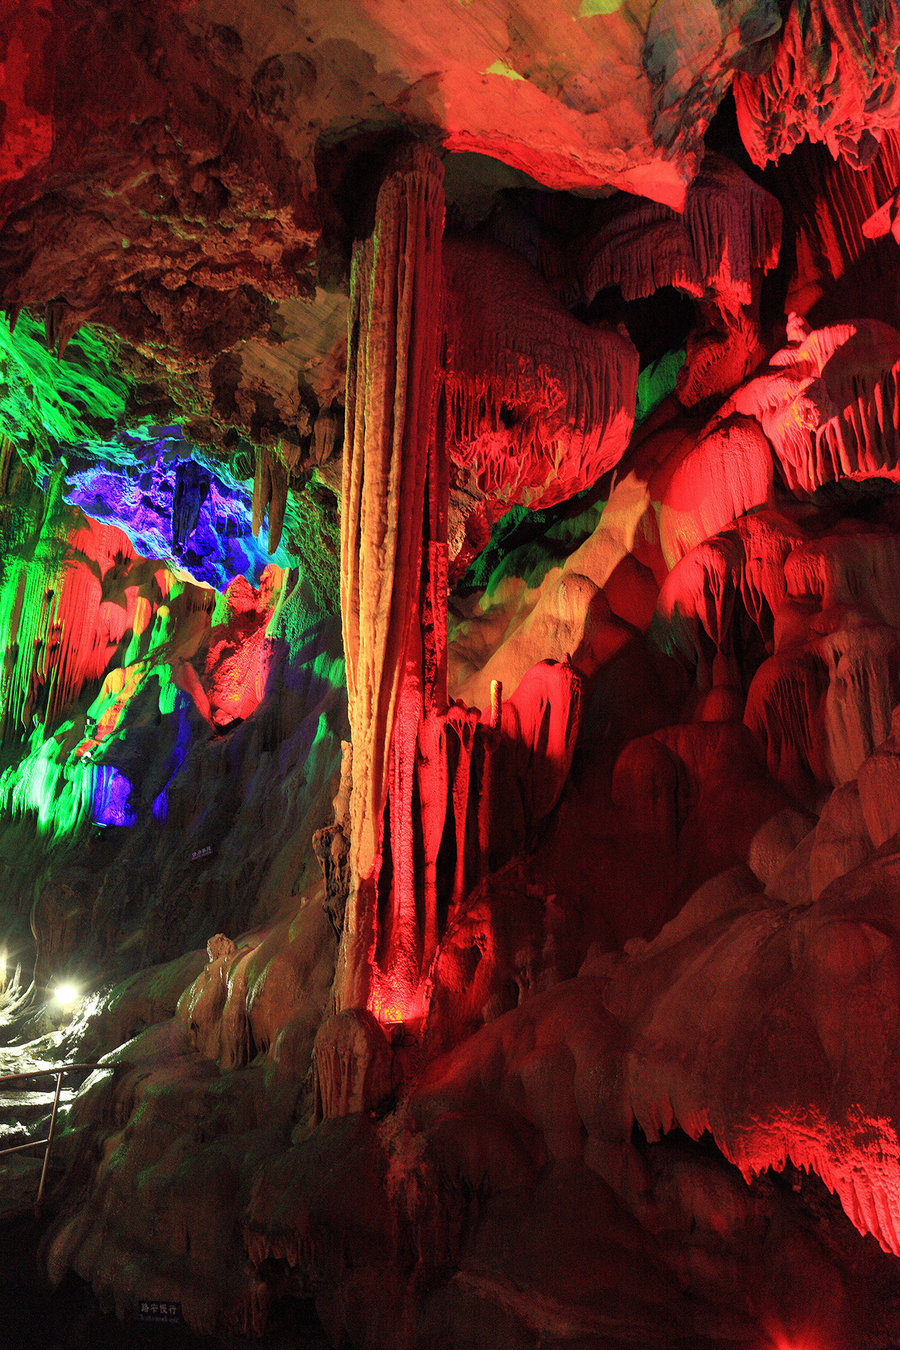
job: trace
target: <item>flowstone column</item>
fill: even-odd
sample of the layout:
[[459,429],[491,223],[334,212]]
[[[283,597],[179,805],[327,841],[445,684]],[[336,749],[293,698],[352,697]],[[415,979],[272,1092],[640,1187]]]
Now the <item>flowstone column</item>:
[[433,154],[417,146],[395,160],[380,189],[372,237],[357,245],[352,271],[342,501],[341,596],[352,746],[350,885],[335,987],[337,1008],[368,1007],[383,1020],[402,1020],[413,1015],[436,926],[422,862],[422,833],[440,842],[446,798],[446,756],[435,746],[437,774],[444,777],[440,823],[431,820],[418,792],[420,730],[429,713],[441,722],[446,711],[446,455],[436,441],[436,406],[443,325],[442,244],[444,217],[443,169]]

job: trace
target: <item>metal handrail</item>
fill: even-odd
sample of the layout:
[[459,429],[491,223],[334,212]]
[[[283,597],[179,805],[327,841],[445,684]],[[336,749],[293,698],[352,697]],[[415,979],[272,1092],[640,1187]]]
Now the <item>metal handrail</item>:
[[34,1207],[35,1217],[39,1219],[42,1204],[50,1157],[54,1136],[63,1074],[70,1072],[82,1070],[94,1070],[105,1066],[95,1063],[72,1062],[67,1064],[50,1068],[30,1070],[14,1074],[0,1075],[0,1085],[15,1082],[20,1082],[43,1077],[56,1077],[56,1085],[48,1133],[46,1138],[0,1149],[0,1157],[34,1148],[45,1147],[45,1151],[39,1184]]

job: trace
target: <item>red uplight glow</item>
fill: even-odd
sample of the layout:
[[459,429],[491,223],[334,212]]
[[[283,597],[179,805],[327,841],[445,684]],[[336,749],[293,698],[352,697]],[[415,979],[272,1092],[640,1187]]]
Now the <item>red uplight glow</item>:
[[772,1330],[770,1334],[771,1338],[770,1342],[771,1350],[836,1350],[832,1341],[826,1340],[815,1331],[807,1331],[803,1330],[790,1333],[779,1330]]

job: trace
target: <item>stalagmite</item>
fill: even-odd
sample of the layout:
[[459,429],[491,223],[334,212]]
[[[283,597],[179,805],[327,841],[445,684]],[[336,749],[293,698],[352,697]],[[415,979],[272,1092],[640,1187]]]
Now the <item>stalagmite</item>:
[[314,1086],[314,1114],[316,1121],[375,1109],[389,1096],[391,1089],[390,1050],[384,1032],[375,1017],[369,1011],[350,1009],[336,1014],[323,1022],[316,1036],[313,1052]]

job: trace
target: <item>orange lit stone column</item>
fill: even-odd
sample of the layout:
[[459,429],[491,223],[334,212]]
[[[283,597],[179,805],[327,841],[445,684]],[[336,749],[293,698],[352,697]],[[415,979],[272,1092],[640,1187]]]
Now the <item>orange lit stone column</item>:
[[[373,235],[356,247],[351,286],[342,513],[341,596],[353,757],[351,804],[351,884],[335,986],[337,1008],[372,1006],[376,977],[396,988],[397,1008],[388,1020],[398,1020],[421,978],[422,942],[414,879],[413,803],[418,733],[425,703],[446,702],[446,679],[441,658],[429,653],[434,625],[422,619],[427,613],[441,624],[446,581],[428,579],[446,551],[446,485],[434,472],[437,377],[443,328],[442,259],[444,203],[442,166],[430,152],[418,146],[397,159],[380,187]],[[385,859],[385,813],[391,796],[390,858]]]

